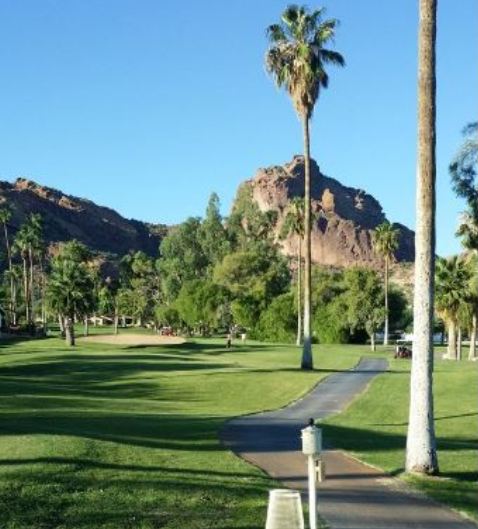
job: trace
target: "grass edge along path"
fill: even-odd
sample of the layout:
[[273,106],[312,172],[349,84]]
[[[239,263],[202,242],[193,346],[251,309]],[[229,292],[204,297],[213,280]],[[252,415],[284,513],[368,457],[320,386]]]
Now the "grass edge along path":
[[101,344],[81,344],[71,351],[58,338],[0,344],[0,503],[0,526],[4,529],[130,529],[206,529],[258,529],[264,526],[268,489],[278,485],[261,471],[245,463],[221,446],[217,434],[223,423],[235,416],[278,407],[299,398],[330,372],[351,368],[366,351],[364,347],[321,347],[315,349],[317,372],[304,372],[299,369],[300,349],[290,346],[250,343],[227,352],[223,341],[211,340],[161,347],[118,347]]
[[337,448],[345,451],[361,461],[400,478],[413,488],[428,495],[433,499],[448,506],[478,523],[478,405],[476,399],[478,387],[477,377],[478,365],[467,361],[455,362],[440,360],[435,361],[434,388],[436,428],[440,476],[424,477],[404,474],[406,434],[408,417],[409,379],[410,362],[405,360],[391,360],[390,369],[373,380],[367,391],[362,394],[343,412],[321,422],[325,437]]

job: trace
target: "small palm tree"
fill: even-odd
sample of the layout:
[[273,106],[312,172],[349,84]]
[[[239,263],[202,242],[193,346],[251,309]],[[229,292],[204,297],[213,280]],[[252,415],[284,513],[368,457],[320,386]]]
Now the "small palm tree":
[[389,266],[391,261],[394,257],[394,252],[397,250],[399,242],[399,230],[393,227],[390,223],[386,221],[379,225],[373,232],[373,242],[375,250],[384,258],[384,266],[385,318],[384,339],[383,344],[388,346],[389,330],[389,308],[388,304],[389,276]]
[[304,236],[304,200],[296,196],[291,202],[290,208],[286,215],[282,228],[281,238],[285,238],[291,234],[295,235],[297,238],[297,338],[296,342],[299,347],[302,341],[302,280],[302,243]]
[[457,331],[459,331],[460,317],[460,313],[464,317],[465,305],[469,295],[469,288],[471,277],[471,271],[464,260],[457,256],[446,259],[442,258],[437,259],[436,274],[436,308],[437,312],[444,321],[447,327],[448,333],[448,345],[447,358],[457,360]]
[[269,26],[267,32],[270,43],[265,60],[267,70],[271,73],[279,87],[284,87],[290,96],[297,113],[302,122],[304,143],[304,232],[305,252],[304,283],[304,341],[301,367],[305,369],[313,369],[311,341],[311,221],[310,166],[310,141],[309,126],[313,111],[321,90],[328,87],[329,78],[324,66],[329,64],[344,66],[345,62],[341,54],[324,47],[333,40],[338,22],[334,19],[323,20],[325,10],[322,8],[311,12],[304,6],[291,5],[283,12],[280,23]]
[[60,256],[53,260],[51,272],[47,289],[47,299],[52,310],[59,314],[64,325],[66,341],[67,345],[74,346],[75,342],[74,325],[73,324],[75,316],[84,316],[91,310],[94,286],[90,275],[85,265],[71,259],[65,259]]

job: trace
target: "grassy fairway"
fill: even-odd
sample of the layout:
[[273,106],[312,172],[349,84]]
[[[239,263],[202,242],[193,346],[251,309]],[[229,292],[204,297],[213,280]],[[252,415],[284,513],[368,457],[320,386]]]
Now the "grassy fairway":
[[[427,479],[407,478],[411,482],[440,501],[458,510],[478,519],[478,453],[478,444],[477,363],[466,362],[436,361],[434,380],[436,431],[438,439],[440,477]],[[405,360],[392,361],[389,372],[378,377],[372,384],[370,389],[342,414],[324,422],[325,434],[337,446],[355,453],[359,458],[394,474],[403,472],[408,412],[409,372],[410,362]]]
[[249,345],[226,353],[223,342],[212,341],[164,347],[122,347],[80,343],[75,350],[68,350],[58,339],[3,344],[0,348],[0,527],[4,529],[181,528],[263,528],[267,490],[272,484],[269,479],[222,448],[217,441],[217,432],[224,420],[235,415],[280,406],[301,395],[330,370],[347,368],[355,364],[363,348],[330,347],[322,349],[315,361],[324,371],[310,373],[298,371],[299,351],[291,346]]

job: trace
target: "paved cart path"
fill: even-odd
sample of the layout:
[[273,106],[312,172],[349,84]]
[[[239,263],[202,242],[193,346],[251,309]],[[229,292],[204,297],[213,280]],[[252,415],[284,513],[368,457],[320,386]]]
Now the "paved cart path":
[[[304,427],[310,417],[323,418],[339,412],[345,408],[356,395],[365,390],[369,382],[378,374],[386,370],[388,365],[387,360],[366,358],[362,360],[353,370],[332,374],[316,386],[307,396],[283,409],[237,418],[227,423],[221,434],[222,441],[236,453],[246,460],[262,468],[270,475],[289,487],[305,491],[307,487],[306,474],[306,459],[300,451],[300,429]],[[328,478],[319,485],[318,502],[320,514],[332,529],[477,529],[477,526],[437,503],[411,491],[401,481],[392,478],[337,451],[327,450],[324,456]]]

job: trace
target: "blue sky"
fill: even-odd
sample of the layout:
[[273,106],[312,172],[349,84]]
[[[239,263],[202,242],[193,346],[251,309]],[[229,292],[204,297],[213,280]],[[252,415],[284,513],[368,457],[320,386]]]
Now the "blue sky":
[[[11,180],[21,175],[114,208],[125,216],[153,222],[176,223],[191,215],[202,215],[210,192],[217,191],[227,214],[238,183],[253,176],[258,167],[284,163],[302,151],[300,126],[287,96],[276,89],[264,69],[265,27],[276,20],[288,2],[277,0],[180,1],[141,0],[0,0],[0,179]],[[341,19],[335,46],[347,59],[347,68],[330,72],[330,87],[319,99],[312,126],[312,152],[323,172],[348,185],[364,188],[380,201],[389,219],[414,227],[416,147],[416,98],[417,0],[330,0],[318,3],[309,1],[308,6],[326,5],[329,15]],[[458,251],[459,245],[454,236],[458,213],[463,207],[450,190],[447,166],[460,144],[462,126],[477,118],[478,69],[477,0],[440,0],[438,22],[438,148],[438,251],[444,255]]]

